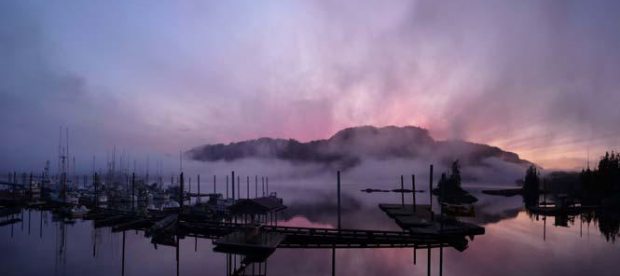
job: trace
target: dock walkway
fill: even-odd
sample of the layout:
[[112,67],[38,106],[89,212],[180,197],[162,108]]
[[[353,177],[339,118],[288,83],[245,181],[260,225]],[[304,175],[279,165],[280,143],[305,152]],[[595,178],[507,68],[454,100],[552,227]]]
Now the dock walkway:
[[414,210],[414,206],[405,204],[379,204],[379,208],[382,210],[399,225],[402,229],[409,231],[412,236],[422,236],[427,235],[433,237],[462,236],[469,236],[482,235],[485,231],[484,227],[469,223],[461,222],[449,217],[443,217],[440,215],[434,215],[430,209],[430,205],[416,205]]
[[[431,235],[424,233],[419,234],[410,232],[371,230],[319,228],[291,227],[266,225],[262,227],[261,231],[265,233],[276,233],[286,236],[277,247],[279,248],[382,248],[401,247],[405,246],[410,247],[432,247],[447,246],[450,242],[441,240],[441,237]],[[216,223],[206,222],[200,223],[180,222],[180,229],[185,235],[205,238],[216,239],[229,234],[243,229],[244,224],[228,223]]]

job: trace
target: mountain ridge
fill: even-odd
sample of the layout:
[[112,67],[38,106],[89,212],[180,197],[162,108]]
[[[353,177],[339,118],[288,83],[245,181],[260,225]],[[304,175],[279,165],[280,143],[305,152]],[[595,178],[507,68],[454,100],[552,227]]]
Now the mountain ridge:
[[503,150],[498,147],[459,140],[434,140],[428,130],[423,128],[412,126],[399,127],[395,126],[376,127],[372,126],[360,126],[342,129],[327,139],[322,139],[305,142],[300,142],[294,139],[286,139],[265,137],[226,144],[207,144],[190,149],[186,153],[191,159],[201,161],[233,161],[245,158],[258,158],[286,160],[296,163],[321,163],[345,169],[358,165],[363,159],[368,157],[377,159],[400,158],[408,159],[421,158],[438,159],[443,163],[448,163],[458,159],[464,165],[481,165],[486,158],[497,158],[507,162],[527,165],[532,163],[522,159],[515,153]]

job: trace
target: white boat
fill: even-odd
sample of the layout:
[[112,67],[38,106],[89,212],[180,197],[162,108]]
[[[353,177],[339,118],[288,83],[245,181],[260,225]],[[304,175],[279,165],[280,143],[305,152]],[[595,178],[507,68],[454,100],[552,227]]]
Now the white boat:
[[31,199],[36,200],[41,198],[41,184],[34,181],[31,184],[30,191]]
[[154,197],[152,193],[148,192],[146,195],[146,199],[148,202],[152,202],[154,199]]
[[101,203],[105,203],[109,200],[108,199],[107,195],[99,195],[98,198],[98,202]]
[[78,205],[79,203],[79,197],[77,195],[71,194],[66,194],[65,197],[64,202],[67,203],[74,205]]
[[89,211],[89,209],[82,205],[79,207],[72,207],[69,211],[69,215],[73,218],[81,218],[85,216]]
[[162,206],[162,210],[171,209],[180,208],[180,207],[179,203],[173,200],[172,200],[165,202]]
[[147,209],[149,211],[161,211],[161,208],[156,207],[155,205],[151,203],[152,204],[148,204]]

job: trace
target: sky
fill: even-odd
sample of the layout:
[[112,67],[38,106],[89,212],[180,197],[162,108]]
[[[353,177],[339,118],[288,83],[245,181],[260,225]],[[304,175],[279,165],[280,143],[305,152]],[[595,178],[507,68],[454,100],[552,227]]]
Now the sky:
[[326,138],[343,128],[362,125],[412,125],[427,128],[436,139],[459,139],[495,145],[547,168],[571,169],[584,167],[588,158],[595,161],[607,150],[620,150],[620,2],[610,1],[205,1],[20,1],[0,0],[0,83],[1,169],[42,168],[45,160],[56,159],[60,127],[68,127],[71,154],[84,163],[96,155],[102,160],[116,147],[118,151],[140,161],[156,155],[177,156],[179,151],[208,143],[224,143],[267,136],[305,141]]

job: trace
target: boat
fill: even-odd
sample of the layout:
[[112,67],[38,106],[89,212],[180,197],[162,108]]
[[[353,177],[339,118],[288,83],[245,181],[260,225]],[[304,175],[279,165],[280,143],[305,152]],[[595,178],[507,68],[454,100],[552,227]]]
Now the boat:
[[236,254],[262,256],[265,258],[272,254],[278,246],[286,237],[284,234],[275,232],[263,231],[262,225],[247,225],[243,230],[236,231],[214,241],[212,242],[216,246],[213,251]]
[[65,203],[71,204],[74,205],[78,205],[79,203],[79,196],[78,196],[74,194],[66,194],[64,199]]
[[460,204],[442,203],[442,205],[444,209],[444,211],[447,215],[463,217],[474,217],[475,213],[474,206],[470,204]]
[[146,235],[150,237],[166,231],[168,229],[172,227],[177,223],[178,219],[178,214],[171,214],[156,222],[146,231]]
[[101,203],[107,203],[108,199],[107,195],[99,195],[98,198],[98,202]]
[[179,203],[173,200],[169,200],[171,201],[168,201],[163,204],[161,209],[163,210],[167,210],[176,209],[180,208],[180,207]]
[[60,210],[60,214],[65,217],[72,219],[78,218],[82,218],[86,216],[90,210],[81,204],[79,207],[75,206],[70,207],[68,206],[65,207]]
[[72,207],[69,211],[69,216],[72,218],[83,218],[90,210],[84,206],[82,205],[79,206],[81,207]]
[[158,192],[153,195],[153,199],[156,200],[161,200],[166,201],[170,199],[170,195],[166,193],[162,192]]
[[154,200],[154,196],[151,192],[147,192],[145,197],[147,202],[152,202]]
[[147,212],[156,213],[163,211],[161,206],[156,206],[155,204],[151,203],[146,206]]

